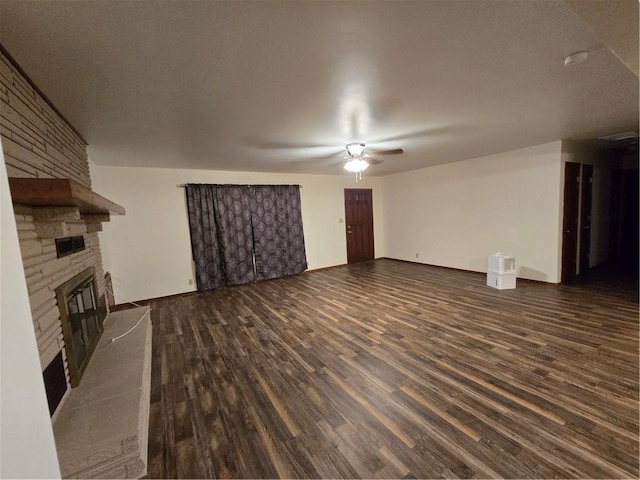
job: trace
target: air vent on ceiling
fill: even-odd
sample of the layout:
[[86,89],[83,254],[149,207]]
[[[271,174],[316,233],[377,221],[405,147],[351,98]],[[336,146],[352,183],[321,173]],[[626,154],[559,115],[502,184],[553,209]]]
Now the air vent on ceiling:
[[627,132],[619,133],[601,137],[598,139],[609,141],[637,141],[639,134],[637,131],[629,131]]

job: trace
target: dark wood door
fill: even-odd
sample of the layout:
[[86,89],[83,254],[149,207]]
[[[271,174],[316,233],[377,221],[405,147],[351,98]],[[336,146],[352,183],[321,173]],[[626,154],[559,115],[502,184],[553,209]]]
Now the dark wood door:
[[580,262],[579,275],[587,273],[590,268],[590,252],[591,230],[592,196],[593,172],[593,165],[582,164],[581,202],[580,215],[581,219],[580,224]]
[[563,217],[562,254],[562,268],[561,279],[562,283],[571,281],[576,276],[577,258],[578,228],[579,197],[580,179],[580,164],[576,163],[566,162],[565,166]]
[[373,211],[372,204],[372,189],[345,189],[344,193],[345,197],[345,215],[347,246],[347,262],[350,264],[374,259]]

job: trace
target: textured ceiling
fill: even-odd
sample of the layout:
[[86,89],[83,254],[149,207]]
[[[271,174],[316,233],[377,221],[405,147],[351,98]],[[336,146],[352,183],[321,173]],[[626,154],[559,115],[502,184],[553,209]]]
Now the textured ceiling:
[[[97,164],[281,172],[340,173],[341,146],[351,141],[363,141],[373,149],[404,148],[405,154],[391,157],[366,171],[370,175],[394,173],[562,139],[589,139],[638,128],[638,77],[607,47],[610,43],[566,2],[554,1],[279,2],[217,1],[1,1],[0,6],[0,42],[89,143],[90,158]],[[588,61],[564,68],[564,56],[579,50],[589,50]],[[631,0],[625,4],[637,17],[638,2]],[[637,45],[627,46],[637,55]]]

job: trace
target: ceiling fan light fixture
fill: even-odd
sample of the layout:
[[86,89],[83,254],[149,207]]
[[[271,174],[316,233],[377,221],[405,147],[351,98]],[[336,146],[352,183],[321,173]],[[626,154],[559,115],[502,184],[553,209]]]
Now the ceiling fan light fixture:
[[346,145],[346,148],[349,155],[354,156],[360,156],[364,152],[365,144],[363,143],[353,142],[355,143],[350,143]]
[[359,173],[365,170],[370,165],[367,161],[361,158],[356,158],[345,162],[344,169],[350,172],[355,173]]

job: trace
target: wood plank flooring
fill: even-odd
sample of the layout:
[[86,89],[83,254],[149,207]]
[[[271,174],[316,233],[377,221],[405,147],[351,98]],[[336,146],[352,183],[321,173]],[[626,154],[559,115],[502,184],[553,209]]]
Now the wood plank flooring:
[[585,478],[638,478],[638,332],[638,308],[636,291],[583,286],[556,286],[518,280],[517,289],[500,291],[486,287],[483,275],[388,260],[370,262],[188,296],[154,301],[152,316],[154,328],[148,477],[153,478]]

